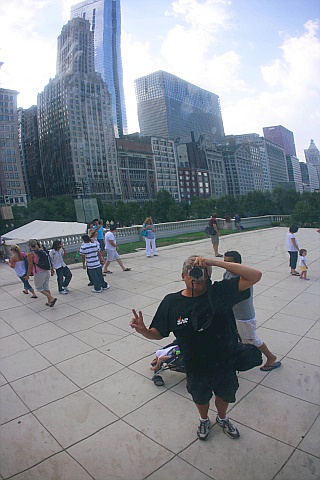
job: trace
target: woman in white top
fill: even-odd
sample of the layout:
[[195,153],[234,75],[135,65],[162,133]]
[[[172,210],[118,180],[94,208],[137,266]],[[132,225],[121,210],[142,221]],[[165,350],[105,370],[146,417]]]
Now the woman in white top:
[[49,253],[51,258],[53,267],[56,271],[57,277],[58,289],[60,294],[68,294],[69,290],[68,286],[72,278],[72,274],[70,270],[67,266],[63,259],[65,253],[65,249],[60,240],[55,240],[53,243],[52,248]]
[[11,246],[12,255],[8,261],[9,266],[14,269],[16,274],[24,284],[24,288],[23,293],[28,294],[30,290],[32,294],[31,298],[39,298],[35,294],[34,290],[27,280],[25,278],[27,270],[27,262],[26,260],[27,256],[22,253],[20,249],[16,244]]
[[299,276],[300,274],[296,271],[296,267],[298,258],[298,254],[299,248],[297,240],[294,234],[298,231],[298,227],[295,225],[291,225],[293,226],[290,226],[289,230],[286,235],[286,244],[287,250],[289,254],[290,260],[289,258],[289,263],[291,275],[295,276]]
[[151,217],[147,217],[144,222],[143,226],[142,227],[142,231],[146,231],[146,236],[144,236],[145,241],[146,245],[146,254],[147,258],[151,258],[151,254],[152,252],[153,256],[158,256],[156,252],[156,241],[155,230],[153,222]]

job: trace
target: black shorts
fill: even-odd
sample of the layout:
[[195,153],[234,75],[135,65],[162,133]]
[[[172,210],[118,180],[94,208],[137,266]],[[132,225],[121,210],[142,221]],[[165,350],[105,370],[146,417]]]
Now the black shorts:
[[239,386],[239,385],[236,373],[233,368],[217,370],[211,373],[201,373],[187,372],[187,390],[191,395],[195,403],[199,405],[204,405],[208,403],[212,397],[213,393],[228,403],[233,403],[236,401],[235,394]]

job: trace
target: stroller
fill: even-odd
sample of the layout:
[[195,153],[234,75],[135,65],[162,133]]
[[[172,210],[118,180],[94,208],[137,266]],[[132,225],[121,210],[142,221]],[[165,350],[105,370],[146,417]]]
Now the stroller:
[[152,380],[156,386],[164,386],[164,381],[161,375],[159,374],[167,370],[175,371],[176,372],[185,373],[184,362],[183,355],[182,355],[178,346],[176,342],[173,342],[165,347],[163,350],[169,350],[169,354],[165,356],[165,360],[161,361],[163,357],[159,357],[151,363],[152,367],[156,367],[157,364],[159,364],[159,368],[156,369],[154,374]]

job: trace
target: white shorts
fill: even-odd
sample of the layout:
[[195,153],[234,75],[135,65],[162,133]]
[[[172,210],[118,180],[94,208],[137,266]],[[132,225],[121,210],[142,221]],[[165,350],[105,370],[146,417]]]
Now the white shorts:
[[263,343],[263,341],[257,336],[256,331],[256,320],[255,318],[248,320],[236,320],[238,331],[243,343],[247,343],[255,345],[256,347],[260,347]]
[[112,262],[114,260],[120,259],[120,255],[118,254],[117,250],[107,250],[107,258],[109,262]]
[[36,290],[40,292],[44,290],[48,291],[49,289],[49,285],[50,275],[51,277],[50,271],[43,271],[36,273],[34,276],[34,283]]

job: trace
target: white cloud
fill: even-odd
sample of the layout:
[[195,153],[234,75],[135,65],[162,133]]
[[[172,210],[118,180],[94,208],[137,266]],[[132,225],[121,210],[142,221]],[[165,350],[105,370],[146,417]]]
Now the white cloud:
[[186,23],[191,25],[195,29],[205,31],[213,32],[220,28],[228,28],[230,18],[228,8],[231,2],[228,0],[207,0],[203,2],[195,0],[178,0],[172,2],[171,9],[165,13],[168,15],[179,16],[183,16]]
[[320,41],[317,36],[318,22],[308,21],[304,26],[306,31],[299,36],[290,37],[286,38],[281,46],[282,56],[276,59],[269,65],[261,66],[262,77],[265,82],[265,88],[253,96],[245,96],[234,103],[229,102],[227,96],[222,95],[223,103],[223,114],[224,122],[227,133],[242,133],[254,131],[261,134],[262,127],[280,124],[293,131],[298,149],[297,153],[301,161],[304,161],[303,149],[308,147],[310,139],[316,137],[319,130],[320,120],[320,93],[319,82],[320,60]]

